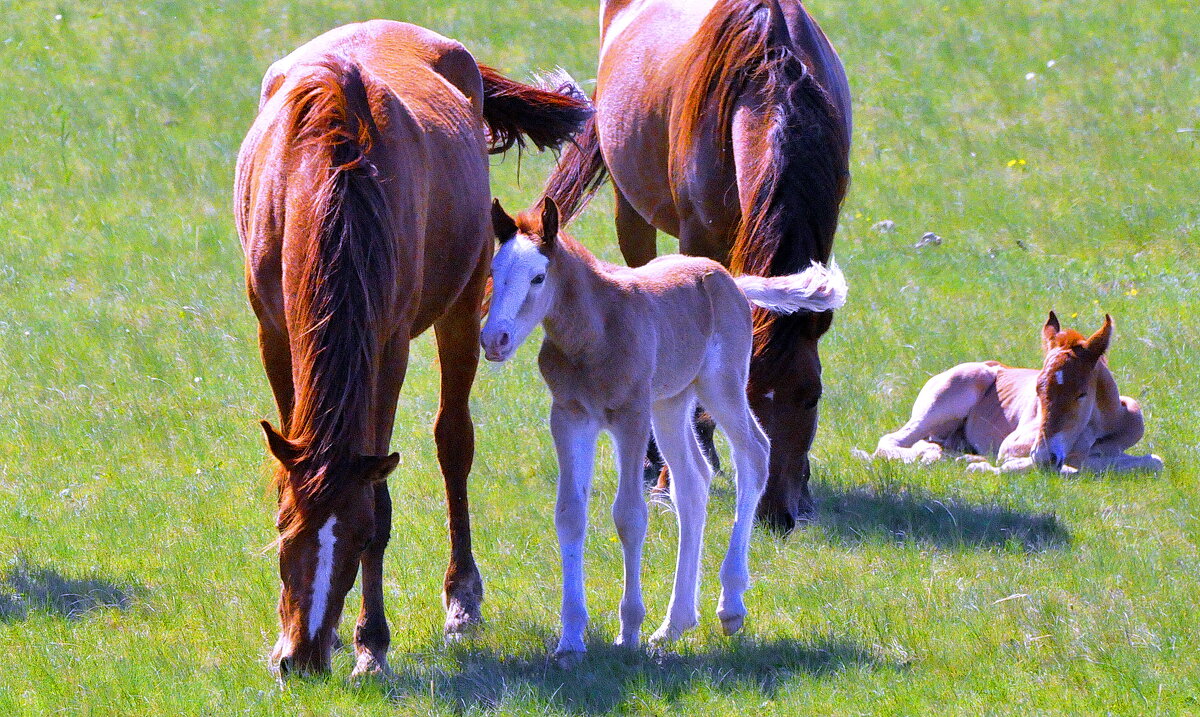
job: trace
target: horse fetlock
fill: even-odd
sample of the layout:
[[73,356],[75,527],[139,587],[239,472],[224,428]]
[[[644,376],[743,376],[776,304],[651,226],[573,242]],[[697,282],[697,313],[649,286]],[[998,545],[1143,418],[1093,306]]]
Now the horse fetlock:
[[370,677],[374,677],[382,679],[391,679],[394,675],[386,659],[386,649],[378,651],[364,650],[358,652],[355,666],[351,674],[351,679]]

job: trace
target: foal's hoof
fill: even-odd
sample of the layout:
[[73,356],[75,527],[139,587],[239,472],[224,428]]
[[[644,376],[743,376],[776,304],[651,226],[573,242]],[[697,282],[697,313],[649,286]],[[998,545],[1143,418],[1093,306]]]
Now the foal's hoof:
[[721,617],[722,630],[725,636],[732,636],[741,630],[744,624],[745,615],[736,615],[722,618]]
[[992,465],[986,461],[970,462],[966,468],[966,472],[971,473],[985,473],[1000,474],[1000,469]]
[[555,664],[560,669],[569,671],[575,669],[583,662],[586,652],[573,650],[556,650],[552,657]]

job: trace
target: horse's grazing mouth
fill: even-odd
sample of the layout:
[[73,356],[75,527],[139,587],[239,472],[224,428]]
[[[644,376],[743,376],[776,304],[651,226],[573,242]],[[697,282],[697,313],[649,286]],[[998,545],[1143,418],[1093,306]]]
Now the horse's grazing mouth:
[[[909,421],[900,429],[881,438],[873,457],[928,463],[955,453],[964,453],[971,471],[1010,472],[1044,466],[1067,474],[1079,471],[1160,471],[1164,465],[1157,455],[1136,456],[1125,453],[1144,435],[1144,419],[1138,402],[1120,394],[1105,358],[1113,337],[1113,321],[1107,314],[1101,328],[1087,338],[1075,330],[1064,330],[1053,311],[1040,331],[1044,362],[1041,369],[1011,368],[993,361],[961,364],[928,380],[918,396]],[[980,453],[997,456],[995,467]]]

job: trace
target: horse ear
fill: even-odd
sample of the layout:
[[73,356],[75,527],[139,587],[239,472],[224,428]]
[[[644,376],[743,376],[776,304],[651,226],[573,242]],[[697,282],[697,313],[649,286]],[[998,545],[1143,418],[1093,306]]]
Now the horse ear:
[[791,42],[790,32],[787,25],[787,21],[781,6],[777,0],[769,0],[768,4],[770,31],[768,37],[768,44],[772,47],[789,47]]
[[401,457],[397,451],[387,456],[364,456],[360,457],[363,467],[362,479],[369,483],[376,483],[384,481],[393,470],[397,467]]
[[271,425],[269,421],[264,420],[259,423],[264,431],[270,452],[280,463],[289,468],[295,464],[301,453],[299,446],[284,437]]
[[1113,322],[1110,315],[1106,314],[1103,326],[1086,341],[1086,347],[1089,354],[1094,360],[1098,360],[1107,350],[1110,344],[1113,331]]
[[544,245],[548,248],[552,248],[556,242],[559,230],[560,215],[558,206],[554,199],[547,197],[543,201],[542,212],[541,216],[542,222],[542,240]]
[[491,213],[492,224],[494,232],[498,240],[503,243],[514,237],[518,231],[518,227],[512,218],[503,208],[498,199],[494,199],[492,204]]
[[1042,329],[1042,340],[1043,350],[1048,350],[1055,337],[1061,332],[1061,327],[1058,319],[1054,311],[1050,311],[1047,321]]

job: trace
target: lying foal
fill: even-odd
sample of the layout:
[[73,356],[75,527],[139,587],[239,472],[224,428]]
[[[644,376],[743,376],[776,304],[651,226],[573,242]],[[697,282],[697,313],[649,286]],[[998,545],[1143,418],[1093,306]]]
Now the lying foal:
[[625,579],[620,608],[621,634],[616,643],[636,647],[645,613],[640,582],[642,548],[648,522],[641,473],[651,427],[673,476],[670,488],[679,523],[679,547],[673,591],[665,621],[651,638],[653,643],[671,641],[698,624],[697,598],[700,553],[711,473],[691,426],[698,398],[729,438],[736,470],[736,513],[730,544],[720,570],[722,590],[717,612],[726,635],[739,631],[746,613],[742,595],[750,582],[747,561],[751,526],[768,471],[768,441],[750,409],[746,393],[752,338],[750,302],[778,312],[833,310],[844,303],[846,285],[838,268],[815,265],[800,274],[775,278],[733,277],[719,264],[707,259],[667,255],[635,270],[601,262],[576,241],[558,231],[558,208],[547,198],[540,213],[526,212],[513,219],[495,201],[492,221],[501,246],[493,261],[493,297],[481,340],[488,361],[507,361],[539,321],[545,328],[538,366],[553,395],[550,422],[560,470],[555,518],[563,569],[562,634],[555,655],[568,664],[585,652],[584,633],[587,621],[583,572],[583,549],[596,441],[600,430],[609,429],[616,445],[619,482],[612,513],[623,548]]
[[[943,457],[944,450],[966,455],[972,471],[1011,472],[1047,465],[1067,474],[1082,470],[1161,470],[1163,463],[1157,455],[1131,456],[1124,452],[1144,436],[1144,421],[1138,402],[1120,395],[1104,355],[1110,343],[1114,324],[1107,314],[1102,328],[1088,339],[1073,330],[1063,331],[1053,311],[1042,330],[1043,369],[1010,368],[994,361],[961,364],[930,379],[919,393],[909,421],[902,428],[881,438],[874,457],[929,463]],[[997,468],[975,453],[998,455]]]

